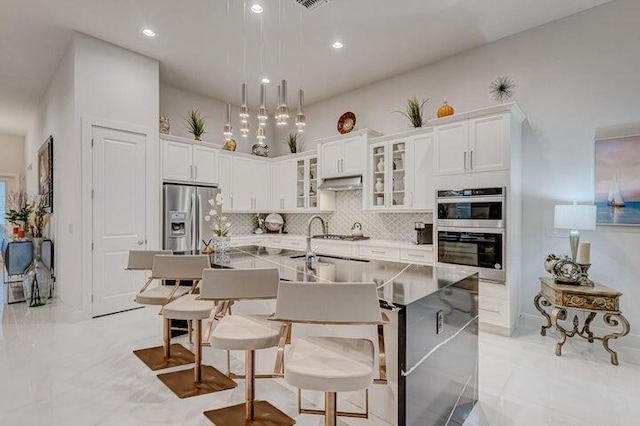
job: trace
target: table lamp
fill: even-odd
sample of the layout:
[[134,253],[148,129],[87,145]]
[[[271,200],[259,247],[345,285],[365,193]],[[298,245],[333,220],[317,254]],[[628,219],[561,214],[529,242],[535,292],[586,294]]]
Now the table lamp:
[[594,205],[578,205],[575,201],[572,205],[556,205],[554,215],[554,227],[558,229],[570,229],[569,236],[572,259],[576,263],[579,243],[579,230],[596,230],[596,211],[597,207]]

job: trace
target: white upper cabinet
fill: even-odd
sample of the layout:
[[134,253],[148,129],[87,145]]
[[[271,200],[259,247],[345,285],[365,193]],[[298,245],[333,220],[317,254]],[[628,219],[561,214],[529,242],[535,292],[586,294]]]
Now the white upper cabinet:
[[322,177],[325,178],[340,176],[341,172],[341,162],[343,159],[343,146],[342,141],[335,141],[323,144],[320,149],[321,157]]
[[510,139],[508,133],[508,121],[509,115],[505,114],[500,115],[478,118],[469,121],[469,143],[470,155],[469,162],[470,170],[474,172],[505,170],[509,170],[510,144]]
[[218,172],[218,154],[219,150],[216,147],[204,145],[175,137],[170,140],[166,139],[162,139],[162,177],[166,181],[207,184],[214,185],[218,184],[219,179]]
[[436,167],[437,173],[441,175],[452,174],[461,174],[467,172],[467,162],[469,138],[468,121],[464,121],[445,125],[435,128],[435,136],[437,141],[436,160]]
[[340,174],[345,176],[356,175],[360,175],[364,173],[366,162],[365,151],[366,141],[361,137],[356,137],[347,139],[342,141],[343,149],[343,154]]
[[410,144],[407,145],[407,160],[408,175],[412,178],[411,186],[412,190],[409,196],[409,202],[412,210],[427,211],[434,211],[435,195],[434,164],[434,144],[432,131],[428,133],[414,136]]
[[259,159],[255,159],[244,157],[234,157],[232,167],[232,195],[230,211],[258,212],[269,211],[271,208],[271,188],[270,165],[267,161]]
[[219,156],[219,183],[218,187],[220,188],[223,199],[222,211],[229,211],[233,209],[232,202],[233,191],[232,182],[232,161],[233,159],[230,153],[221,152]]
[[192,161],[192,146],[181,142],[163,141],[162,153],[163,163],[163,179],[174,181],[191,181],[193,176]]
[[433,211],[434,197],[434,184],[433,165],[434,161],[432,129],[423,129],[383,137],[372,140],[369,146],[367,172],[365,176],[365,190],[364,205],[366,210],[393,211]]
[[379,133],[366,129],[345,135],[317,141],[319,148],[319,159],[321,170],[320,178],[324,179],[350,176],[363,175],[366,168],[367,144],[368,138],[373,137],[380,136]]
[[210,183],[215,184],[219,183],[219,175],[218,177],[219,169],[218,160],[219,150],[214,148],[197,145],[193,145],[193,154],[194,182],[201,183]]
[[296,173],[297,161],[294,159],[275,162],[271,164],[271,180],[272,190],[271,211],[283,212],[295,210],[296,206]]
[[433,120],[431,122],[434,127],[435,156],[436,175],[455,175],[510,170],[511,145],[515,137],[521,139],[522,129],[522,123],[525,118],[521,111],[515,103],[510,103]]

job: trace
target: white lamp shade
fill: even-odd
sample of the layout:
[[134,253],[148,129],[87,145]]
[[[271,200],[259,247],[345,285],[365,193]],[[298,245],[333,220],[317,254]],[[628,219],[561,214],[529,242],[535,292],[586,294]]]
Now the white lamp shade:
[[574,204],[572,205],[556,205],[554,215],[554,227],[559,229],[582,230],[596,230],[596,213],[597,207],[594,205],[580,205]]

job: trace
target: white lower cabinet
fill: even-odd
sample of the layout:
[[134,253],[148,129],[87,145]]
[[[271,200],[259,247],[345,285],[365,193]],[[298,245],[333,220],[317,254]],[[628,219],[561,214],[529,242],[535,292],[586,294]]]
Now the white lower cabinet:
[[506,285],[481,280],[479,284],[479,307],[480,325],[485,330],[506,335],[510,334],[511,326],[511,307],[508,294],[508,289]]
[[429,264],[433,263],[433,251],[420,250],[414,249],[400,249],[400,260],[404,262],[410,263],[414,263]]
[[397,261],[400,259],[400,248],[379,246],[359,245],[358,248],[358,256],[368,258],[384,260]]

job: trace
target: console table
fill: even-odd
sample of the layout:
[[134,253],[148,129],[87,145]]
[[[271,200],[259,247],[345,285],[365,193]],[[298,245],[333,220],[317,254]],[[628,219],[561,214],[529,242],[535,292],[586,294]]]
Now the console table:
[[[577,285],[557,284],[553,278],[540,278],[541,289],[534,299],[535,308],[546,318],[546,324],[541,327],[540,335],[545,336],[548,328],[554,327],[560,333],[560,340],[556,345],[555,355],[560,356],[563,345],[568,337],[579,336],[592,343],[596,340],[602,341],[604,349],[611,354],[611,364],[618,365],[618,354],[609,347],[609,339],[616,339],[626,336],[630,330],[630,324],[619,310],[619,299],[623,294],[603,285],[596,283],[593,287]],[[603,320],[606,325],[613,327],[621,326],[622,330],[600,337],[595,336],[589,327],[599,312],[603,315]],[[566,329],[559,322],[567,319],[567,308],[589,313],[581,328],[578,315],[574,315],[572,323],[573,327],[570,331]],[[552,307],[549,314],[543,307]]]

